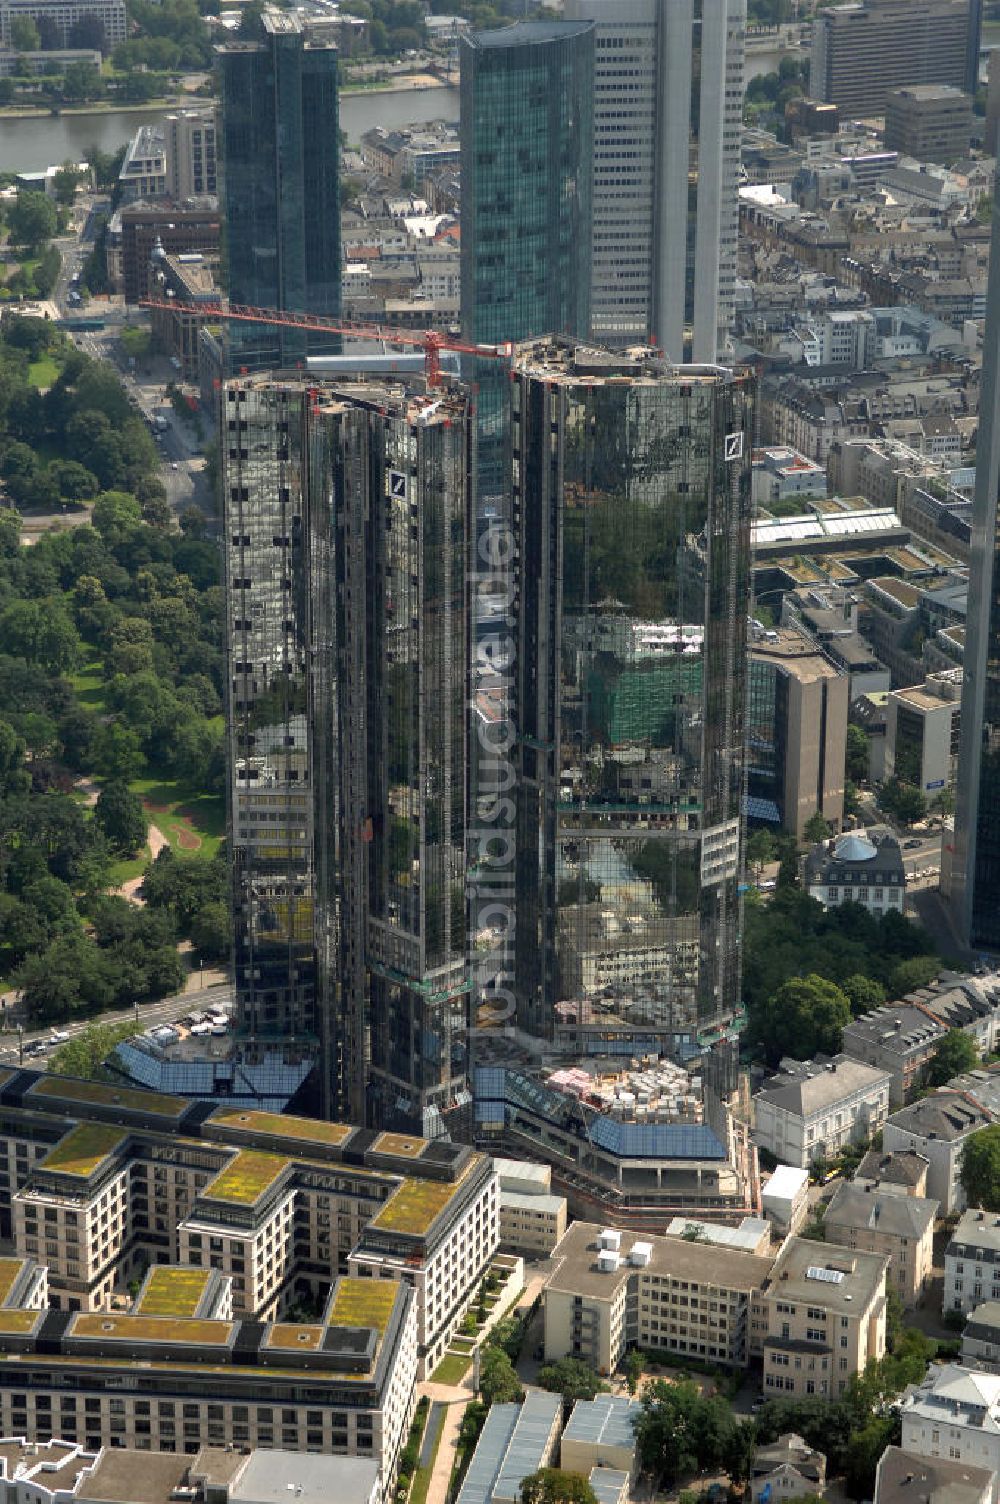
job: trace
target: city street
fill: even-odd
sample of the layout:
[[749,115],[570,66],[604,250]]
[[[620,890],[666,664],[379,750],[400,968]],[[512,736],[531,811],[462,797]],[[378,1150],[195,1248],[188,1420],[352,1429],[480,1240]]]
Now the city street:
[[[72,1039],[94,1024],[107,1025],[136,1021],[137,1032],[159,1024],[172,1022],[195,1007],[199,1010],[210,1007],[230,1008],[233,1003],[233,986],[215,971],[202,975],[193,971],[186,991],[156,1002],[137,1005],[133,1008],[103,1013],[93,1018],[56,1025],[41,1029],[25,1029],[19,1039],[16,1027],[7,1023],[6,1012],[16,994],[8,994],[0,1006],[0,1065],[9,1066],[18,1064],[20,1051],[35,1041],[51,1041],[54,1028]],[[44,1068],[46,1058],[41,1055],[23,1062],[38,1068]],[[53,1042],[53,1049],[66,1040]]]

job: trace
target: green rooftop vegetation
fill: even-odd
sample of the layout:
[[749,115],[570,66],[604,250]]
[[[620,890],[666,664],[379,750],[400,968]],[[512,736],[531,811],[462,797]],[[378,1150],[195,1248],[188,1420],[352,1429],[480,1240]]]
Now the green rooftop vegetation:
[[86,1313],[76,1316],[69,1330],[69,1336],[98,1340],[137,1342],[174,1342],[179,1344],[221,1346],[228,1345],[234,1326],[228,1321],[98,1313]]
[[398,1288],[396,1281],[340,1277],[333,1294],[328,1316],[328,1325],[377,1329],[380,1335],[384,1333],[394,1306]]
[[148,1317],[171,1316],[182,1318],[194,1316],[210,1279],[210,1270],[183,1267],[153,1266],[140,1296],[136,1314]]
[[241,1150],[234,1157],[204,1189],[203,1194],[207,1197],[250,1205],[254,1204],[288,1166],[290,1162],[285,1156],[256,1150]]
[[412,1179],[405,1179],[372,1219],[372,1226],[383,1230],[421,1236],[427,1233],[438,1215],[445,1209],[457,1189],[455,1183]]
[[278,1323],[271,1327],[266,1340],[266,1346],[277,1349],[316,1351],[322,1343],[325,1330],[322,1326],[310,1324]]
[[6,1303],[13,1287],[24,1266],[24,1260],[19,1258],[2,1258],[0,1262],[0,1308]]
[[43,1313],[37,1309],[0,1309],[0,1334],[27,1334],[31,1332]]
[[189,1102],[185,1099],[147,1091],[122,1087],[97,1081],[47,1075],[38,1081],[31,1089],[30,1096],[42,1096],[106,1107],[122,1107],[130,1110],[176,1119],[189,1107]]
[[245,1111],[222,1108],[213,1113],[209,1121],[227,1129],[244,1129],[303,1142],[339,1146],[355,1131],[353,1125],[320,1121],[297,1116],[287,1116],[253,1109]]
[[420,1157],[426,1148],[426,1142],[424,1138],[383,1131],[372,1146],[373,1152],[413,1159]]
[[100,1164],[119,1147],[127,1136],[121,1127],[100,1123],[84,1123],[70,1130],[49,1152],[41,1162],[41,1169],[57,1173],[84,1178],[89,1177]]

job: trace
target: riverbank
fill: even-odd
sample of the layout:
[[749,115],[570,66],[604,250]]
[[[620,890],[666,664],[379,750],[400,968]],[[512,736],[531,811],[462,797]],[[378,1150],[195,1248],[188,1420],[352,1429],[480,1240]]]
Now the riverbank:
[[403,93],[417,89],[448,88],[447,84],[435,75],[426,73],[410,75],[401,75],[385,80],[368,83],[346,83],[339,88],[340,95],[380,93]]
[[120,114],[126,109],[130,114],[151,113],[163,114],[164,110],[174,109],[190,101],[191,96],[183,95],[171,96],[140,104],[124,105],[120,102],[102,101],[79,106],[62,106],[56,109],[36,107],[9,107],[0,109],[0,119],[18,120],[71,118]]

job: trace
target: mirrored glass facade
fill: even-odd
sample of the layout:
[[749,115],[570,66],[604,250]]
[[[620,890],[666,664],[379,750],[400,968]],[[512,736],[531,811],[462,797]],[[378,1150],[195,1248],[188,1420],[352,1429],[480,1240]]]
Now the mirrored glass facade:
[[[268,6],[262,15],[260,40],[233,42],[219,48],[222,95],[221,137],[224,163],[228,287],[231,303],[314,313],[338,318],[341,310],[341,272],[337,48],[311,40],[295,14]],[[227,327],[232,371],[292,367],[308,354],[338,353],[338,336],[234,322]]]
[[468,1006],[464,866],[467,797],[468,539],[471,522],[471,419],[465,395],[427,395],[380,382],[327,385],[262,379],[227,382],[221,409],[230,653],[230,757],[237,1000],[242,1029],[256,1036],[313,1034],[319,1040],[327,1111],[440,1134],[450,1113],[467,1112],[466,1059]]
[[586,1052],[670,1047],[733,1016],[739,1003],[740,937],[738,883],[747,657],[752,379],[713,368],[671,368],[646,352],[620,359],[540,340],[518,352],[513,385],[513,499],[519,554],[515,713],[518,731],[516,993],[522,1026]]

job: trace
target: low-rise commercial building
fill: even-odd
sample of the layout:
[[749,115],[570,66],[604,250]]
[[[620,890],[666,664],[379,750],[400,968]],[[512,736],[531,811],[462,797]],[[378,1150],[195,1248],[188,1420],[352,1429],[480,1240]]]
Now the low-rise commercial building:
[[885,1352],[887,1256],[794,1237],[786,1241],[762,1292],[765,1327],[763,1347],[763,1386],[766,1397],[837,1397],[842,1395],[851,1376],[862,1371],[869,1360],[881,1358]]
[[535,1390],[528,1394],[522,1404],[495,1404],[491,1406],[455,1504],[519,1504],[522,1480],[539,1469],[553,1464],[562,1423],[562,1396]]
[[785,1164],[807,1170],[814,1161],[834,1156],[849,1144],[865,1142],[881,1129],[888,1115],[890,1080],[887,1072],[841,1054],[828,1061],[785,1062],[785,1069],[753,1096],[755,1142]]
[[0,1161],[0,1231],[23,1256],[46,1261],[51,1304],[68,1311],[98,1311],[140,1271],[153,1264],[183,1264],[231,1276],[234,1314],[266,1323],[305,1296],[321,1303],[338,1273],[403,1281],[414,1292],[420,1368],[436,1366],[482,1278],[499,1242],[497,1181],[490,1160],[464,1146],[247,1109],[219,1107],[155,1093],[21,1070],[0,1071],[0,1103],[5,1125]]
[[771,1259],[742,1251],[701,1245],[683,1238],[643,1237],[574,1221],[555,1253],[556,1267],[544,1291],[544,1351],[546,1362],[576,1356],[604,1373],[612,1372],[631,1345],[735,1368],[746,1366],[752,1350],[760,1351],[761,1333],[754,1331],[750,1311],[771,1268]]
[[962,1154],[969,1136],[992,1123],[992,1117],[965,1094],[944,1089],[896,1111],[887,1119],[883,1132],[883,1147],[887,1150],[913,1149],[928,1160],[927,1195],[939,1203],[941,1216],[946,1216],[965,1207],[966,1201],[960,1178]]
[[987,1300],[1000,1301],[1000,1216],[977,1208],[970,1208],[963,1213],[945,1250],[943,1310],[969,1313]]
[[591,1401],[578,1400],[563,1432],[560,1451],[560,1466],[563,1470],[588,1476],[593,1468],[604,1468],[623,1473],[633,1481],[638,1471],[638,1455],[635,1427],[642,1410],[640,1402],[630,1397],[601,1394]]
[[990,1469],[943,1457],[929,1457],[891,1445],[885,1449],[877,1465],[874,1504],[993,1504],[995,1475]]
[[888,1255],[890,1262],[887,1278],[889,1288],[893,1289],[906,1308],[912,1308],[922,1301],[932,1275],[934,1222],[938,1209],[937,1201],[869,1189],[852,1182],[838,1188],[826,1211],[824,1225],[828,1240],[847,1247]]
[[891,912],[902,914],[904,906],[906,875],[898,840],[888,832],[871,830],[867,833],[858,830],[816,845],[806,856],[804,884],[810,895],[828,909],[846,903],[859,903],[877,918]]
[[891,91],[886,95],[885,116],[885,147],[924,162],[953,163],[968,156],[972,127],[972,98],[959,88],[944,84],[912,84]]
[[505,1251],[521,1254],[529,1258],[545,1257],[553,1251],[565,1232],[567,1223],[567,1205],[565,1197],[551,1194],[552,1171],[550,1166],[530,1162],[499,1158],[494,1160],[499,1186],[500,1228],[500,1246]]
[[92,17],[99,23],[101,33],[100,50],[107,55],[128,38],[125,0],[4,0],[0,7],[0,42],[5,47],[12,46],[12,26],[17,19],[25,19],[35,22],[50,23],[54,27],[58,46],[64,49],[73,46],[75,28],[82,22],[90,22]]
[[808,1196],[809,1174],[807,1169],[779,1163],[762,1189],[761,1200],[764,1214],[780,1237],[797,1231],[808,1214]]
[[[586,1109],[588,1133],[580,1135],[581,1099],[571,1091],[512,1067],[484,1066],[474,1070],[476,1142],[497,1154],[529,1155],[551,1165],[555,1190],[566,1195],[571,1216],[636,1228],[662,1229],[664,1218],[685,1212],[729,1218],[754,1213],[755,1154],[745,1125],[739,1123],[707,1081],[699,1097],[670,1120],[637,1120],[634,1095],[629,1119],[627,1104]],[[595,1008],[593,1014],[594,1035],[606,1039],[607,1016]]]
[[[924,1382],[904,1395],[900,1405],[902,1450],[917,1456],[948,1461],[984,1469],[995,1477],[1000,1469],[1000,1376],[968,1369],[959,1365],[931,1366]],[[990,1499],[994,1504],[997,1498],[995,1481]]]
[[825,498],[827,494],[827,476],[824,468],[788,446],[754,449],[752,461],[752,496],[755,506],[766,508],[769,503],[783,502],[792,497]]
[[838,831],[843,821],[844,778],[849,679],[804,633],[788,629],[774,630],[754,629],[749,665],[747,811],[751,819],[779,825],[801,839],[807,822],[818,812]]
[[193,1454],[208,1445],[242,1450],[273,1447],[365,1457],[378,1468],[381,1501],[392,1497],[398,1458],[413,1412],[417,1364],[416,1302],[413,1291],[399,1280],[337,1279],[320,1318],[307,1324],[245,1321],[204,1312],[206,1299],[215,1300],[216,1271],[172,1269],[161,1282],[146,1287],[131,1311],[90,1313],[17,1306],[17,1288],[38,1271],[26,1260],[0,1310],[0,1432],[44,1440],[55,1435],[95,1450],[101,1446]]
[[934,675],[921,685],[890,691],[886,701],[885,777],[894,777],[921,790],[930,801],[955,784],[960,728],[962,669],[953,669]]

